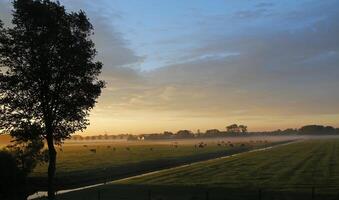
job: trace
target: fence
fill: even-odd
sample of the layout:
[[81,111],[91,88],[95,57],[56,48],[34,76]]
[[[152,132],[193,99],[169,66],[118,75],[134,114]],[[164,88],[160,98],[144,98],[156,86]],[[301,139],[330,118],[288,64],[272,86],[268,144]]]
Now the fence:
[[70,199],[79,200],[295,200],[339,200],[339,187],[303,187],[305,186],[266,188],[213,188],[193,187],[153,186],[141,186],[114,186],[113,189],[111,185],[110,188],[102,188],[76,192],[57,196],[57,200],[66,200]]

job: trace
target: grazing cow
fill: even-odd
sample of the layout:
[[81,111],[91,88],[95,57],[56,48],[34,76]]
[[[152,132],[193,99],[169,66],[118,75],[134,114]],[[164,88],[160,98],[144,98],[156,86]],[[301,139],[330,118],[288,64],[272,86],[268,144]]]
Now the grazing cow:
[[128,147],[125,148],[127,149],[125,150],[130,151],[130,148]]
[[243,143],[242,142],[241,147],[244,147],[246,145]]
[[199,145],[199,148],[204,148],[204,146],[205,146],[203,142],[202,141]]
[[150,150],[153,151],[153,148],[151,146]]
[[107,146],[107,148],[111,148],[111,146]]
[[220,143],[217,144],[220,148],[221,144]]
[[83,145],[83,147],[87,147],[87,145]]
[[112,148],[114,152],[116,149],[115,147]]
[[91,149],[89,150],[93,153],[96,153],[96,149]]

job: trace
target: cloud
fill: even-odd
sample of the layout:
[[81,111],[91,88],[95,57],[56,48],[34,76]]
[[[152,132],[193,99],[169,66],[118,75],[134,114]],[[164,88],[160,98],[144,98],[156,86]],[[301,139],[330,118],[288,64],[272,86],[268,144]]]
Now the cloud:
[[238,11],[234,14],[234,18],[237,19],[253,19],[265,16],[267,16],[268,10],[265,8],[257,8],[259,9],[249,10],[244,10]]
[[[339,36],[338,14],[336,10],[338,2],[332,1],[315,1],[311,4],[305,1],[294,4],[283,5],[278,2],[260,2],[237,6],[224,12],[209,12],[203,9],[193,16],[187,15],[184,23],[155,25],[147,21],[155,38],[137,38],[141,41],[130,40],[116,25],[115,21],[126,22],[124,18],[130,13],[115,10],[112,1],[103,1],[99,4],[89,0],[62,1],[72,10],[85,9],[95,28],[94,40],[99,53],[97,59],[104,63],[104,71],[101,77],[108,83],[92,115],[97,129],[136,130],[140,128],[151,130],[163,130],[166,126],[187,128],[200,126],[213,128],[230,121],[237,121],[258,127],[281,127],[281,125],[291,126],[314,121],[337,123],[339,112],[339,80]],[[147,43],[141,57],[137,49],[132,49],[132,42],[140,44]],[[152,66],[152,70],[143,71],[140,65]],[[140,35],[148,35],[148,29],[143,27],[134,30],[147,30]],[[181,20],[170,15],[171,22]],[[163,22],[160,17],[153,20]],[[1,11],[1,20],[5,13]]]
[[[241,34],[230,37],[221,37],[198,48],[192,50],[190,55],[194,58],[199,55],[202,59],[193,59],[154,70],[146,74],[147,80],[151,82],[147,90],[140,92],[138,96],[128,103],[132,108],[140,108],[158,111],[162,110],[183,112],[183,116],[191,115],[202,116],[217,116],[221,117],[243,115],[251,116],[260,115],[327,115],[339,113],[339,96],[336,91],[339,85],[337,78],[339,74],[339,69],[337,65],[339,58],[339,45],[338,40],[339,28],[336,22],[339,19],[337,15],[331,15],[328,19],[318,22],[307,27],[290,32],[289,30],[272,32],[261,31],[251,35]],[[226,57],[217,57],[205,56],[225,53],[226,52],[239,52],[235,55]]]
[[256,7],[262,8],[264,7],[267,8],[265,7],[270,7],[274,6],[274,3],[270,2],[261,2],[257,4],[256,3]]

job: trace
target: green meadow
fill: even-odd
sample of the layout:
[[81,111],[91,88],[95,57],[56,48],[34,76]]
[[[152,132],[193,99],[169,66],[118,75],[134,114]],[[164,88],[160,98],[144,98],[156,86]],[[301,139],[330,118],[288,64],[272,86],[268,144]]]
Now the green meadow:
[[127,179],[102,186],[68,193],[58,196],[61,199],[108,199],[164,199],[271,199],[338,199],[339,173],[339,139],[309,140],[285,145],[263,151],[251,152],[225,158],[206,161],[182,167],[165,170],[158,173]]
[[[108,142],[66,143],[58,150],[56,184],[59,189],[65,189],[99,183],[140,174],[147,172],[199,161],[251,150],[251,149],[260,148],[279,143],[286,142],[286,139],[260,139],[252,138],[229,139],[194,140],[164,141],[154,141],[148,142],[144,141],[126,142]],[[47,165],[45,164],[37,167],[31,176],[36,181],[35,185],[42,185],[46,179],[47,169]],[[199,147],[200,142],[204,145]]]

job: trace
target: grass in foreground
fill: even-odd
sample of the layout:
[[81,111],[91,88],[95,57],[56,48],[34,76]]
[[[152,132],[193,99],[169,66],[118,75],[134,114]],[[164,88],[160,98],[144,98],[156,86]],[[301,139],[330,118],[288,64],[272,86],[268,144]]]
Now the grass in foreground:
[[208,161],[177,169],[166,170],[160,173],[119,182],[101,187],[75,192],[59,196],[63,199],[97,199],[99,193],[101,199],[148,199],[149,195],[146,191],[151,191],[151,195],[152,199],[234,199],[312,199],[312,187],[316,188],[313,190],[314,198],[323,199],[337,199],[339,182],[339,140],[312,140],[288,145],[265,151],[248,153],[238,156],[212,161]]

